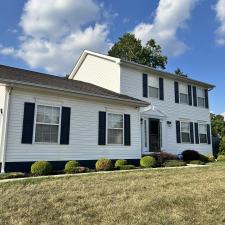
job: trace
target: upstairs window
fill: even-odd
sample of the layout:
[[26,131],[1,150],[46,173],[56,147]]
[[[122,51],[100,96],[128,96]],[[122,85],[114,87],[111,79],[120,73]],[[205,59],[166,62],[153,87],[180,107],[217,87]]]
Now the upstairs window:
[[180,103],[183,104],[188,104],[188,86],[183,84],[180,84],[179,88],[180,92],[179,95],[180,99]]
[[205,124],[199,124],[199,137],[200,143],[208,143],[207,132],[207,125]]
[[197,89],[197,99],[198,107],[206,108],[205,107],[205,94],[204,89],[198,88]]
[[35,136],[35,142],[40,143],[58,143],[59,137],[60,117],[60,107],[56,107],[40,105],[37,105],[36,113]]
[[181,122],[181,137],[182,143],[190,143],[190,123],[188,122]]
[[159,78],[151,76],[149,76],[149,82],[148,80],[149,84],[149,97],[154,98],[160,99],[159,98]]
[[108,144],[123,144],[124,128],[124,118],[123,114],[118,114],[108,113],[107,122],[108,120],[107,127],[107,137],[108,135],[107,140]]

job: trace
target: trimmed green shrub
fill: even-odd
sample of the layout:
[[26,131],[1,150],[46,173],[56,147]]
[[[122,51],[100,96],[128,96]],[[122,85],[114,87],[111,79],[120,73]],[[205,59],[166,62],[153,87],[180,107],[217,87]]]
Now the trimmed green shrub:
[[36,161],[36,162],[32,164],[31,169],[31,173],[35,175],[47,175],[52,173],[52,166],[50,162],[44,161]]
[[217,161],[225,161],[225,155],[220,155],[217,157]]
[[219,143],[219,155],[225,155],[225,137],[222,137],[222,138]]
[[201,165],[205,165],[205,162],[204,162],[200,160],[192,160],[194,161],[190,161],[189,164]]
[[208,162],[214,162],[215,161],[215,157],[211,155],[209,156],[208,157]]
[[189,161],[196,160],[200,160],[200,155],[197,151],[193,150],[186,150],[181,153],[183,157],[183,161]]
[[137,167],[133,165],[122,165],[119,167],[117,167],[121,170],[125,170],[136,169]]
[[141,158],[140,162],[140,166],[145,168],[149,168],[157,166],[156,165],[156,159],[154,157],[150,156],[145,156]]
[[105,171],[112,170],[113,166],[112,161],[110,159],[106,158],[102,158],[98,160],[95,165],[97,171]]
[[122,166],[127,165],[127,160],[121,159],[117,159],[119,160],[116,160],[115,164],[115,168],[120,168]]
[[77,167],[81,166],[80,165],[79,162],[78,162],[74,160],[70,161],[68,161],[65,165],[64,172],[69,174],[72,173],[76,173]]
[[200,161],[204,162],[205,163],[209,162],[209,157],[204,155],[200,154]]
[[84,167],[74,167],[73,172],[69,174],[71,174],[74,173],[72,174],[77,173],[83,173],[91,171],[88,169],[90,168]]
[[186,166],[186,163],[184,161],[178,160],[169,160],[163,163],[164,168],[165,167],[177,167]]

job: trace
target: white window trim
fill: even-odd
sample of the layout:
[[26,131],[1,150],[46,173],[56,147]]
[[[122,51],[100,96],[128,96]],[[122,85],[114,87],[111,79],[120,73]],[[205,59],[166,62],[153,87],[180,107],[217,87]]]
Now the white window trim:
[[[148,94],[149,98],[155,99],[159,99],[160,97],[160,92],[159,87],[153,87],[155,86],[148,85]],[[154,88],[158,89],[158,97],[154,97],[150,96],[150,88]]]
[[[125,131],[124,126],[124,113],[115,112],[111,111],[107,111],[109,112],[106,112],[106,145],[109,146],[124,146]],[[123,140],[122,144],[116,144],[108,143],[108,114],[111,114],[122,115],[123,119],[123,135],[122,142]],[[121,128],[113,128],[115,129],[122,130]]]
[[[61,127],[61,119],[62,109],[61,105],[57,105],[51,104],[53,105],[42,103],[35,103],[35,113],[34,120],[33,133],[33,137],[32,144],[38,144],[53,145],[60,144]],[[58,141],[56,142],[37,142],[35,141],[36,133],[36,127],[37,121],[36,123],[37,115],[37,107],[40,106],[46,106],[58,108],[60,109],[59,116],[59,124],[48,124],[47,122],[46,124],[51,125],[58,125]],[[40,124],[45,124],[44,122]]]
[[[190,121],[180,121],[180,131],[181,143],[184,144],[191,144],[191,131],[190,126]],[[188,142],[183,142],[182,137],[182,133],[181,126],[182,128],[181,124],[183,123],[185,123],[189,124],[189,139],[190,141]]]
[[[198,94],[198,89],[200,89],[204,91],[204,89],[200,88],[197,87],[197,92],[196,90],[197,94],[196,92],[197,100],[197,107],[201,108],[205,108],[205,103],[206,99],[205,101],[205,96],[203,97],[199,97]],[[198,98],[200,98],[204,99],[204,106],[199,106],[199,103]]]
[[200,136],[201,132],[200,134],[200,128],[199,130],[200,125],[205,125],[207,128],[207,124],[205,123],[198,123],[198,127],[199,135],[198,133],[199,137],[199,144],[205,145],[209,145],[208,144],[208,134],[206,130],[206,139],[207,141],[204,143],[201,142]]

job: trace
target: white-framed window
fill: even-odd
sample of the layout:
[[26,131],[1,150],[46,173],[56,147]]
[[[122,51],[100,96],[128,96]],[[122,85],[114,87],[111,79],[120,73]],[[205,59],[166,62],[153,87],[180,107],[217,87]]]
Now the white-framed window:
[[208,143],[207,130],[207,124],[199,124],[199,137],[200,143]]
[[188,104],[188,86],[184,84],[180,84],[179,89],[180,94],[179,92],[180,102],[182,104]]
[[149,97],[151,98],[155,98],[159,99],[159,78],[154,76],[149,76],[148,83],[149,81]]
[[205,93],[204,89],[198,88],[197,89],[197,97],[198,107],[202,107],[205,108]]
[[107,144],[123,145],[124,143],[124,116],[123,114],[111,113],[107,113]]
[[59,141],[59,137],[60,119],[61,109],[62,108],[53,106],[41,105],[37,104],[36,107],[35,126],[35,135],[34,142],[37,143],[58,143]]
[[190,143],[190,123],[188,122],[181,122],[181,139],[182,143]]

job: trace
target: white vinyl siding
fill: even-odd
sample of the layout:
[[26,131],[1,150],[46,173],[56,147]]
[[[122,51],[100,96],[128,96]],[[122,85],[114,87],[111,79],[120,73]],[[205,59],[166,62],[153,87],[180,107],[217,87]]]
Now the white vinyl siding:
[[190,143],[190,123],[188,122],[181,122],[181,139],[182,143]]
[[207,124],[199,124],[199,137],[200,143],[207,144],[208,143],[207,130]]
[[[87,160],[96,160],[103,157],[114,159],[139,159],[141,156],[141,145],[140,126],[139,109],[134,107],[128,106],[124,104],[116,104],[108,100],[91,100],[87,98],[75,97],[74,95],[68,96],[64,93],[60,93],[41,91],[30,91],[23,89],[14,88],[11,94],[11,98],[9,116],[9,125],[7,143],[7,152],[6,158],[7,162],[16,162],[44,160],[50,161]],[[49,144],[45,143],[31,144],[21,144],[24,108],[24,102],[39,102],[37,104],[59,106],[71,107],[70,130],[69,145],[63,145],[56,143]],[[119,145],[98,145],[98,121],[99,111],[111,112],[129,114],[131,115],[131,127],[136,128],[131,131],[131,146]]]

